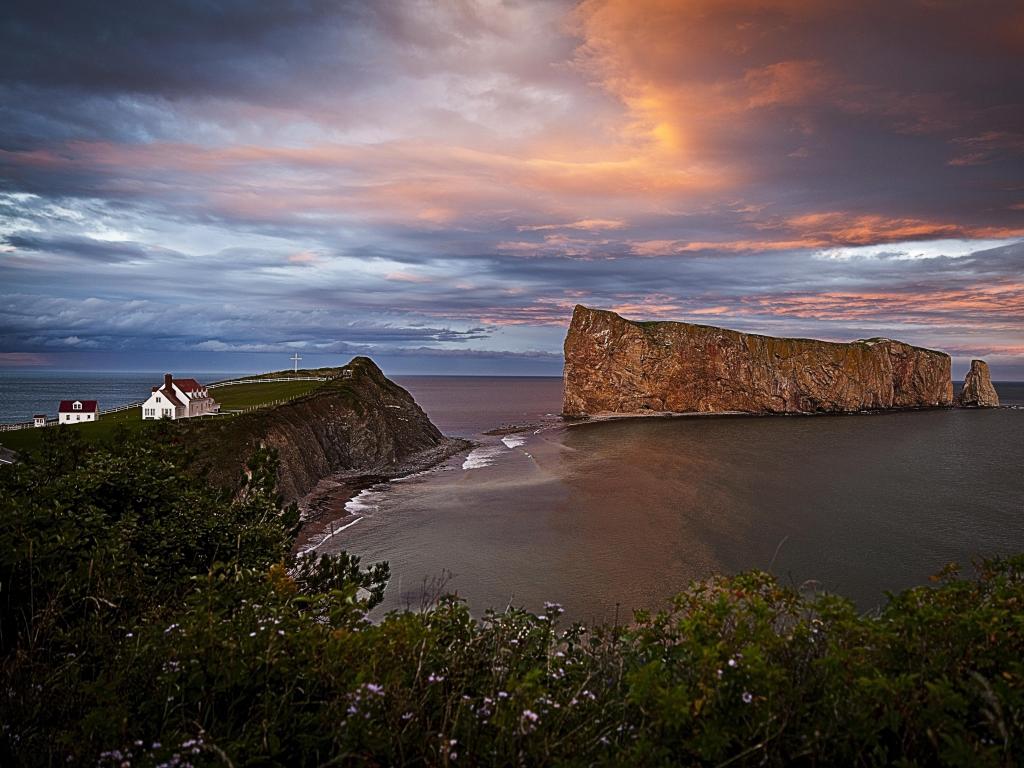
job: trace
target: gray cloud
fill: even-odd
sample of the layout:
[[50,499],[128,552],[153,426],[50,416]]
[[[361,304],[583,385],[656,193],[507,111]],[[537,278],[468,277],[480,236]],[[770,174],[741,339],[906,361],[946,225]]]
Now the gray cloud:
[[574,302],[617,308],[630,316],[676,318],[765,332],[844,338],[886,335],[1024,366],[1021,238],[1024,234],[1024,97],[1020,79],[1019,8],[1013,3],[841,2],[807,8],[794,3],[687,3],[654,15],[642,0],[543,3],[470,1],[455,3],[296,2],[262,8],[241,2],[7,4],[0,30],[0,350],[28,354],[41,350],[137,351],[158,346],[184,353],[314,351],[342,355],[359,351],[421,361],[433,356],[552,362]]

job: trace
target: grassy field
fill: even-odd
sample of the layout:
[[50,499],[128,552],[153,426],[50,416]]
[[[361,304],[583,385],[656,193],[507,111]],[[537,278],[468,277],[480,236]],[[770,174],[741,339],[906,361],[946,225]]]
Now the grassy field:
[[210,390],[210,393],[221,406],[222,411],[227,410],[237,410],[271,403],[277,400],[288,400],[305,394],[322,385],[322,382],[312,381],[295,381],[291,382],[273,382],[250,384],[240,384],[221,387]]
[[56,429],[71,429],[90,442],[98,442],[112,435],[118,425],[126,425],[133,429],[143,428],[146,423],[141,420],[141,408],[134,408],[103,416],[96,422],[25,429],[7,432],[0,432],[0,445],[18,452],[37,449],[40,444],[45,431]]

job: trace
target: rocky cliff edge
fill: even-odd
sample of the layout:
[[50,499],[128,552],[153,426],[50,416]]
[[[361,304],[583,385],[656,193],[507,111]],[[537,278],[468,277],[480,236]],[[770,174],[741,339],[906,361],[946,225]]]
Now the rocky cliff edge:
[[189,423],[182,436],[197,452],[200,461],[208,466],[211,480],[232,488],[244,472],[246,460],[260,447],[276,449],[279,457],[279,488],[286,501],[297,500],[313,489],[322,478],[340,473],[392,477],[429,466],[469,446],[468,442],[444,437],[406,390],[389,380],[369,357],[356,357],[343,370],[310,393],[277,406],[234,416]]

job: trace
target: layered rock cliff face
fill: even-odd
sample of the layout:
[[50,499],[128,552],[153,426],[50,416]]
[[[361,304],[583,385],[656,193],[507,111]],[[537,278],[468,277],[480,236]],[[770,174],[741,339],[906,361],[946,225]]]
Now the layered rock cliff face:
[[989,370],[987,363],[981,360],[972,360],[971,367],[965,378],[964,386],[958,398],[958,404],[962,407],[998,407],[999,399],[996,391],[991,381]]
[[208,465],[211,480],[235,488],[249,458],[259,447],[275,448],[280,458],[279,489],[288,502],[304,496],[324,477],[341,472],[388,477],[435,462],[468,446],[465,441],[444,438],[407,391],[390,381],[370,359],[358,356],[348,366],[352,377],[332,378],[309,394],[275,407],[260,409],[244,414],[188,424],[182,437],[196,449],[200,460]]
[[576,306],[566,340],[563,411],[568,417],[669,412],[806,413],[953,406],[950,356],[885,338],[843,343],[761,336],[708,326],[671,322],[638,323],[626,320],[615,313]]

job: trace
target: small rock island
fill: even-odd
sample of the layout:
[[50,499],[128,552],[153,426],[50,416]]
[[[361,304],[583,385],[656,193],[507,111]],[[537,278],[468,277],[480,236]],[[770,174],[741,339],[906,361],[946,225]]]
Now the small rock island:
[[965,379],[964,386],[958,398],[957,404],[961,407],[999,407],[999,398],[990,378],[989,368],[986,362],[978,359],[972,360],[971,367]]
[[[740,413],[765,414],[832,413],[909,408],[954,407],[950,357],[946,354],[882,337],[845,343],[795,338],[779,338],[681,322],[632,322],[612,312],[576,305],[564,346],[565,359],[563,415],[572,418],[669,413]],[[985,362],[974,361],[959,404],[984,407],[999,404]]]

